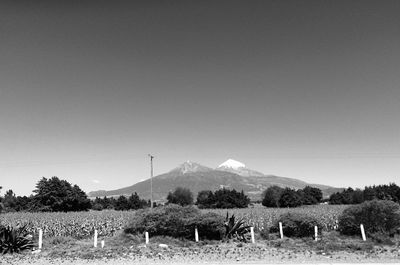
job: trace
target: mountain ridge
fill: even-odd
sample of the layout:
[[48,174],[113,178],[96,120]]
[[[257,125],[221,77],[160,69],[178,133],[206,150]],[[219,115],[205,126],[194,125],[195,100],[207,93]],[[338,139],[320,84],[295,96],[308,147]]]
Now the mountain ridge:
[[[326,197],[333,193],[343,189],[321,184],[310,184],[304,181],[297,179],[264,174],[248,168],[242,163],[233,159],[229,159],[214,169],[191,161],[187,161],[168,172],[153,177],[153,196],[154,200],[164,201],[169,192],[174,190],[177,186],[189,188],[196,198],[198,192],[205,190],[210,190],[214,191],[223,188],[242,190],[254,201],[261,200],[261,195],[264,190],[273,185],[298,189],[308,186],[316,187],[322,190],[324,197]],[[89,197],[117,196],[124,195],[128,196],[136,192],[141,198],[150,199],[150,179],[146,179],[130,186],[108,191],[102,190],[88,192]]]

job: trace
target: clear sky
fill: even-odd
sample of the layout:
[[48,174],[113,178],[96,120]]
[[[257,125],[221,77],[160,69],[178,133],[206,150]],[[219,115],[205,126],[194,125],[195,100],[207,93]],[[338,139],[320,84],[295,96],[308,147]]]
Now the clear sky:
[[400,182],[400,1],[337,0],[301,1],[295,0],[235,1],[175,0],[151,1],[6,1],[0,3],[0,185],[21,195],[30,195],[40,177],[57,176],[79,186],[86,191],[122,188],[149,177],[150,171],[148,153],[153,154],[155,175],[167,172],[188,159],[213,168],[229,158],[239,160],[251,168],[267,174],[296,178],[309,182],[343,187]]

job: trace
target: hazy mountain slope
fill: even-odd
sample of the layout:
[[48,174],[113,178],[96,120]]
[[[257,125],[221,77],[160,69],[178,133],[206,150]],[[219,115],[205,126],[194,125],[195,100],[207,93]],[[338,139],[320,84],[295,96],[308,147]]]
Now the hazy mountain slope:
[[[280,177],[271,175],[267,176],[243,176],[227,171],[221,171],[219,167],[215,170],[196,163],[188,161],[167,173],[153,177],[153,196],[154,200],[165,200],[168,192],[172,191],[177,187],[187,187],[193,192],[195,199],[199,191],[206,190],[216,190],[224,187],[231,189],[235,189],[239,191],[243,190],[252,200],[260,200],[262,192],[269,187],[273,185],[277,185],[281,187],[289,187],[295,189],[303,188],[308,185],[321,188],[325,196],[329,196],[334,188],[329,186],[309,184],[303,181],[291,178]],[[150,179],[137,183],[131,186],[115,190],[107,191],[97,191],[89,193],[89,197],[94,197],[128,195],[137,192],[141,198],[150,199]]]

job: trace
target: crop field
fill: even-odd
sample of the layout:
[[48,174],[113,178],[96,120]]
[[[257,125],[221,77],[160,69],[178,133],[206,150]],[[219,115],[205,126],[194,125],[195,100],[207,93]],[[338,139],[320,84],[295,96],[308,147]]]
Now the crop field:
[[[135,214],[135,211],[122,211],[106,210],[102,211],[77,212],[67,213],[26,213],[22,212],[2,214],[0,216],[0,224],[18,226],[26,225],[31,233],[37,237],[39,227],[43,230],[43,236],[48,238],[61,236],[72,237],[78,239],[88,238],[94,235],[94,229],[97,229],[99,237],[110,237],[114,235],[116,231],[122,230],[131,217]],[[301,213],[306,213],[317,217],[324,225],[325,230],[333,230],[338,217],[347,206],[335,205],[318,205],[296,208],[284,208],[276,209],[257,206],[253,208],[237,209],[205,209],[200,211],[205,212],[214,212],[226,217],[226,213],[233,214],[238,218],[244,218],[245,223],[254,227],[256,232],[262,231],[263,229],[268,228],[283,214],[288,212]]]
[[307,214],[319,219],[324,226],[322,229],[329,231],[334,230],[337,225],[338,218],[343,211],[345,209],[349,207],[348,205],[313,205],[311,206],[304,206],[296,208],[266,208],[261,206],[257,206],[253,208],[235,209],[207,209],[201,211],[208,212],[214,212],[226,216],[227,212],[230,215],[234,214],[236,218],[243,218],[246,225],[253,226],[255,231],[258,232],[270,227],[276,222],[281,215],[289,212],[294,213]]
[[105,210],[103,211],[75,212],[61,213],[63,212],[51,213],[30,213],[22,212],[2,214],[0,216],[0,223],[7,225],[20,226],[27,225],[28,230],[34,235],[38,235],[38,230],[40,227],[43,231],[43,237],[54,237],[61,236],[77,238],[77,239],[88,238],[94,234],[94,229],[98,229],[98,235],[105,237],[113,236],[116,231],[123,229],[126,223],[135,212],[133,211],[123,211]]

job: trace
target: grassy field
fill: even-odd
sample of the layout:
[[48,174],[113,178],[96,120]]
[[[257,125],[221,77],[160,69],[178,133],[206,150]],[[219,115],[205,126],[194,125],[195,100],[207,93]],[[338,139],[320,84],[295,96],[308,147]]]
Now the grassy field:
[[[94,233],[94,229],[97,229],[99,237],[111,237],[118,231],[123,229],[125,225],[135,213],[135,211],[123,211],[106,210],[102,211],[77,212],[69,213],[9,213],[0,215],[0,222],[7,225],[12,225],[16,226],[27,225],[30,232],[36,237],[39,228],[43,229],[44,237],[48,238],[61,236],[82,239],[91,237]],[[316,205],[297,208],[292,208],[276,209],[259,206],[252,208],[222,210],[224,209],[204,209],[203,212],[214,212],[226,217],[226,213],[233,214],[239,218],[244,218],[245,223],[254,227],[256,232],[262,231],[264,229],[271,226],[281,215],[288,212],[301,213],[307,213],[315,216],[323,222],[325,231],[333,230],[336,221],[343,210],[349,206],[325,205]]]

